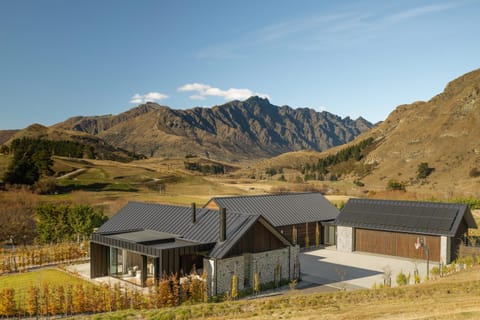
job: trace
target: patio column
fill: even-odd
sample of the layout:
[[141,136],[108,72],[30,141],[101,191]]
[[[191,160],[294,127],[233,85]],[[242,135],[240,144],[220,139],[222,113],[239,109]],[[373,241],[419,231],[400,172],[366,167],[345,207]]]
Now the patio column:
[[141,286],[144,287],[146,286],[147,274],[147,256],[143,255],[140,257],[142,258],[141,271]]
[[156,257],[154,260],[154,278],[155,284],[159,285],[158,284],[160,279],[161,272],[160,274],[160,257]]

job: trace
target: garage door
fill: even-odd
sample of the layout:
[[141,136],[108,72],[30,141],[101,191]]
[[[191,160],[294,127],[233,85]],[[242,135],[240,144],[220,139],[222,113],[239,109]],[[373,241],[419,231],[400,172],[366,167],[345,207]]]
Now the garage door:
[[[387,255],[405,257],[415,259],[427,259],[422,248],[417,250],[415,247],[415,243],[420,235],[413,234],[381,231],[361,229],[355,229],[355,250],[359,251],[375,253]],[[440,261],[440,236],[425,236],[427,244],[429,248],[429,259],[433,261]]]

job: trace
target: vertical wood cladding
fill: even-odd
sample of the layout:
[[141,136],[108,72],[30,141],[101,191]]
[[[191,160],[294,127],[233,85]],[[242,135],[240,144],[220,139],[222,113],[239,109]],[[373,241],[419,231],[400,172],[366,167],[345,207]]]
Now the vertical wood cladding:
[[283,248],[286,246],[281,241],[259,222],[257,221],[242,237],[235,245],[231,248],[226,257],[230,257],[244,254],[245,253],[256,253]]
[[[383,231],[360,229],[355,229],[355,251],[361,251],[381,254],[418,259],[426,259],[423,248],[415,249],[415,243],[418,237],[423,237],[423,235],[404,233]],[[440,261],[440,236],[425,236],[429,249],[429,259],[433,261]]]

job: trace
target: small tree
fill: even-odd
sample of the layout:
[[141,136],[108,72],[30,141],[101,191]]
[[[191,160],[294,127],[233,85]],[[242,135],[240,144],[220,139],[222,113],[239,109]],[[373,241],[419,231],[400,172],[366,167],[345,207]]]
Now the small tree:
[[15,315],[16,311],[15,298],[14,300],[15,294],[15,290],[12,288],[10,288],[6,287],[8,288],[3,288],[1,292],[0,293],[0,315],[9,317]]
[[238,278],[236,274],[234,272],[231,279],[231,295],[232,299],[236,299],[238,295]]
[[33,286],[29,286],[27,290],[27,299],[26,310],[31,317],[32,317],[38,314],[39,302],[39,291],[38,287]]
[[260,280],[258,272],[255,272],[254,275],[253,287],[253,291],[255,295],[259,293],[260,291]]

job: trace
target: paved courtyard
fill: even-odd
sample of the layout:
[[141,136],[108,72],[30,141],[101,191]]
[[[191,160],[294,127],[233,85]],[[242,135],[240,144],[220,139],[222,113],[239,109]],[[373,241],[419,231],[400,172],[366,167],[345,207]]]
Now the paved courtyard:
[[[355,252],[350,253],[340,252],[333,248],[327,248],[300,253],[301,273],[302,281],[299,285],[299,289],[326,286],[334,289],[351,290],[367,288],[371,288],[375,283],[378,285],[384,283],[384,276],[386,268],[391,271],[391,282],[392,286],[396,286],[396,277],[398,273],[402,272],[407,275],[411,273],[411,284],[414,280],[414,270],[417,268],[423,282],[426,275],[426,261],[384,256],[372,254]],[[438,263],[430,263],[430,269],[434,266],[438,266]],[[325,291],[324,287],[321,291]]]

